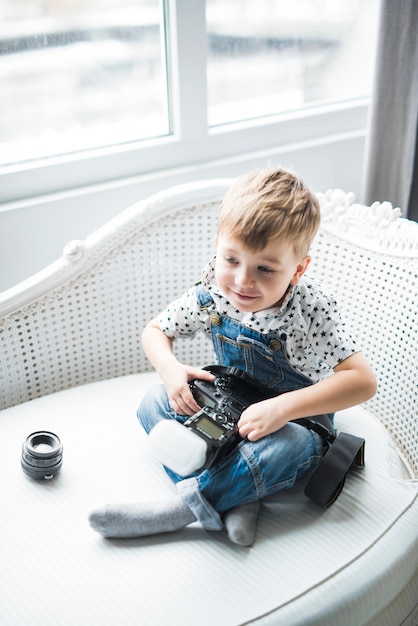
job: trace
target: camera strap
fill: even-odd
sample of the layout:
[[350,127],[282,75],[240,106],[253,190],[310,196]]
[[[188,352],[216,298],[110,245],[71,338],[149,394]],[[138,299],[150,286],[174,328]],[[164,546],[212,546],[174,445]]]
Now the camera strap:
[[323,423],[330,420],[324,415],[312,419],[306,418],[294,421],[316,432],[328,443],[329,447],[316,470],[312,474],[304,490],[305,495],[320,506],[328,507],[334,503],[343,489],[348,471],[353,467],[363,468],[364,462],[365,439],[343,432],[336,435]]

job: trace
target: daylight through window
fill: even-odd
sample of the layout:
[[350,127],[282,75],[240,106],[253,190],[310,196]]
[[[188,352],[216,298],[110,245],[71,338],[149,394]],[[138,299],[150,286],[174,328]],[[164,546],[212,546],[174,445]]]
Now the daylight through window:
[[14,162],[111,145],[164,135],[169,132],[163,19],[158,0],[3,0],[0,4],[1,35],[0,40],[0,143],[3,153],[3,162]]

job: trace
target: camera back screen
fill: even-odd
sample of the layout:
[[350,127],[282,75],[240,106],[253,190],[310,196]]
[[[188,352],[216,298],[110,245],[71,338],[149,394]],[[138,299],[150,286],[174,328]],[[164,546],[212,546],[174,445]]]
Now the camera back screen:
[[224,433],[223,429],[217,426],[214,422],[203,416],[196,422],[196,426],[199,430],[213,439],[218,440]]

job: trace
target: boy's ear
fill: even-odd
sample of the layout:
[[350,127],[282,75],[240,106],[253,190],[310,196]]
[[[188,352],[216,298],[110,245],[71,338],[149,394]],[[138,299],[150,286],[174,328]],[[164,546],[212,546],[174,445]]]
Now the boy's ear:
[[312,257],[308,256],[298,263],[296,270],[290,282],[291,285],[296,285],[299,281],[300,279],[306,271],[311,261],[311,258]]

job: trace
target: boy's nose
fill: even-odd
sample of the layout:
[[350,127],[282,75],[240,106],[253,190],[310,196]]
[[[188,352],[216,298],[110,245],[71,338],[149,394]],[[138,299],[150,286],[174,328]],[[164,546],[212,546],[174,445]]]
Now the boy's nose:
[[250,286],[254,284],[254,279],[252,273],[249,269],[242,267],[241,267],[236,276],[236,283],[241,286]]

